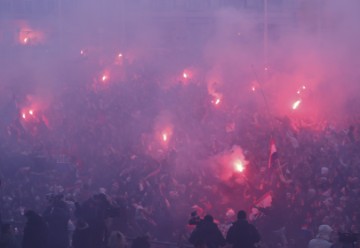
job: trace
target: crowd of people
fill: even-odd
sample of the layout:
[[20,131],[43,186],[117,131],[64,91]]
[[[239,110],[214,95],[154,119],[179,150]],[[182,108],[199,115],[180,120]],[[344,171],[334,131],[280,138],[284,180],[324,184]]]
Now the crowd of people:
[[[14,233],[8,242],[49,237],[52,247],[102,247],[119,239],[124,240],[124,236],[133,238],[147,234],[153,240],[175,242],[183,245],[197,227],[186,224],[190,213],[195,211],[197,217],[205,222],[218,223],[223,236],[237,218],[234,209],[246,209],[249,213],[250,221],[258,228],[262,243],[269,247],[305,247],[315,235],[320,225],[327,225],[337,232],[359,232],[359,199],[360,127],[356,119],[343,124],[305,120],[288,116],[270,116],[256,100],[245,102],[227,102],[226,94],[219,104],[215,104],[206,84],[184,77],[174,79],[147,64],[121,59],[122,77],[101,76],[96,69],[101,66],[90,58],[82,57],[61,69],[63,84],[57,86],[52,93],[52,100],[45,103],[28,88],[17,82],[2,91],[4,95],[0,111],[2,115],[0,135],[1,141],[1,195],[2,237],[6,240]],[[241,147],[248,163],[243,172],[229,171],[228,160],[222,158],[233,151],[234,147]],[[269,165],[269,139],[275,140],[278,158]],[[235,242],[229,233],[228,243]],[[271,199],[271,203],[265,204],[263,199]],[[172,79],[173,84],[163,82]],[[60,240],[69,240],[65,245]],[[225,244],[223,239],[218,245]]]

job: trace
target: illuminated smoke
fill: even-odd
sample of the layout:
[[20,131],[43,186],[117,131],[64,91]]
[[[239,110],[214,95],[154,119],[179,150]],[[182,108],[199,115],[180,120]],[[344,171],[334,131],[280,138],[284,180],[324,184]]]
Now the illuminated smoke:
[[294,110],[298,109],[299,105],[301,104],[301,100],[297,100],[297,101],[293,103],[292,108]]

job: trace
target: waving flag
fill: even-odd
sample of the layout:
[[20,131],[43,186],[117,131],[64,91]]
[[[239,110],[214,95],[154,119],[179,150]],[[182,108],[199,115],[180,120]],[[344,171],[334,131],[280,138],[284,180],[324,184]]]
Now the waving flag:
[[271,139],[270,146],[270,154],[268,163],[268,167],[271,168],[273,163],[277,160],[278,160],[278,156],[277,149],[275,143],[273,139]]

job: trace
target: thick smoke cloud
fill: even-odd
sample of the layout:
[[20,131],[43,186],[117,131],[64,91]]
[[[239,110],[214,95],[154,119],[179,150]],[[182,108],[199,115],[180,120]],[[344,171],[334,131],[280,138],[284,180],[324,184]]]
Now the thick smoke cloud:
[[[264,65],[263,38],[263,19],[261,7],[256,11],[228,7],[209,11],[202,29],[194,26],[189,19],[196,19],[199,12],[188,11],[190,17],[184,17],[178,12],[171,12],[169,5],[161,5],[148,2],[118,1],[103,2],[93,1],[81,1],[74,4],[65,3],[53,16],[27,23],[18,24],[23,29],[43,30],[47,35],[46,39],[40,35],[33,39],[29,36],[30,42],[47,44],[43,46],[58,50],[56,57],[53,51],[34,56],[26,52],[19,54],[5,75],[5,81],[11,81],[11,76],[6,77],[7,73],[16,74],[26,73],[28,79],[33,78],[30,83],[41,88],[53,86],[62,83],[51,77],[61,68],[61,64],[82,49],[91,48],[92,52],[108,56],[126,50],[129,60],[143,60],[147,67],[163,75],[179,73],[185,68],[193,67],[200,72],[196,81],[209,85],[209,93],[216,98],[225,98],[230,104],[254,100],[249,91],[254,80],[261,84],[265,93],[269,99],[270,108],[274,114],[292,114],[291,104],[298,99],[296,92],[303,84],[309,88],[308,96],[304,97],[303,106],[298,112],[301,116],[326,118],[340,114],[348,115],[352,110],[358,88],[359,44],[360,31],[357,27],[359,4],[355,1],[340,3],[336,1],[299,1],[288,10],[286,9],[277,15],[270,11],[269,18],[268,65]],[[18,39],[25,40],[22,32]],[[27,64],[28,59],[32,61],[31,66]],[[269,67],[268,71],[264,73],[264,67]],[[162,80],[165,85],[170,80]],[[8,56],[3,56],[3,62]]]
[[[129,115],[137,121],[127,124],[137,139],[148,139],[141,136],[141,132],[166,144],[154,150],[175,149],[171,144],[172,134],[186,128],[187,134],[181,135],[183,147],[177,147],[179,167],[191,161],[202,163],[206,160],[206,149],[199,144],[206,137],[211,136],[210,141],[216,143],[218,130],[213,130],[206,123],[222,125],[224,118],[230,126],[236,117],[227,117],[239,109],[252,109],[256,112],[269,112],[274,116],[288,115],[307,119],[339,121],[357,113],[359,85],[360,43],[359,14],[360,4],[356,1],[297,1],[291,6],[275,12],[276,6],[270,6],[269,12],[267,65],[264,58],[264,30],[262,9],[225,7],[221,8],[210,8],[205,11],[180,5],[176,11],[169,5],[154,4],[150,1],[91,1],[66,2],[53,15],[19,23],[2,21],[2,26],[15,27],[9,36],[12,44],[2,38],[4,54],[1,58],[1,87],[7,97],[1,101],[5,103],[15,97],[20,109],[33,109],[40,112],[75,112],[71,116],[86,119],[89,114],[85,108],[77,114],[71,106],[52,106],[58,99],[73,98],[78,109],[92,101],[72,95],[61,95],[61,89],[69,87],[83,87],[104,95],[99,105],[116,103],[134,107],[127,113],[122,113],[125,120]],[[128,85],[122,84],[130,74],[133,80],[140,78],[149,83],[143,86],[143,92],[136,92]],[[121,99],[105,95],[108,85],[116,84],[124,92]],[[137,103],[138,99],[143,97],[145,91],[154,93],[146,99],[146,106]],[[125,66],[137,64],[137,73],[126,71]],[[50,125],[57,125],[61,134],[61,125],[54,120],[48,120]],[[302,100],[297,110],[292,109],[293,103]],[[179,105],[189,110],[186,114],[179,112]],[[218,145],[228,151],[232,148],[222,144]],[[187,89],[178,89],[178,85],[188,85]],[[185,115],[194,122],[189,124]],[[29,30],[20,33],[15,30]],[[209,102],[205,106],[200,102]]]

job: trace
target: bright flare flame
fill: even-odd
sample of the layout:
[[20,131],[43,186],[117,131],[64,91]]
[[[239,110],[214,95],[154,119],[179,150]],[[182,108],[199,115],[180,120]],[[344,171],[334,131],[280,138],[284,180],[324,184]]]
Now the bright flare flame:
[[23,41],[26,45],[28,43],[29,39],[28,37],[27,37],[23,39]]
[[301,102],[301,100],[299,100],[293,103],[295,104],[292,105],[292,109],[295,110],[298,108]]
[[120,53],[118,55],[119,58],[123,57],[123,55],[124,54]]
[[166,142],[168,139],[168,135],[165,133],[163,133],[162,136],[163,141]]
[[219,99],[218,97],[215,101],[215,105],[219,105],[221,101],[220,97]]
[[108,80],[108,76],[107,75],[103,75],[102,78],[103,83],[104,82]]
[[253,86],[252,89],[253,92],[257,91],[256,90],[255,86]]
[[238,160],[237,159],[234,163],[234,167],[235,171],[242,173],[245,169],[245,167],[242,161]]
[[183,74],[183,78],[187,79],[189,76],[185,71]]
[[304,91],[307,89],[305,85],[303,85],[299,90],[298,88],[297,94],[299,95]]
[[29,110],[29,114],[31,115],[35,114],[33,112],[33,110]]
[[24,112],[22,115],[23,120],[24,119],[26,119],[26,114]]

